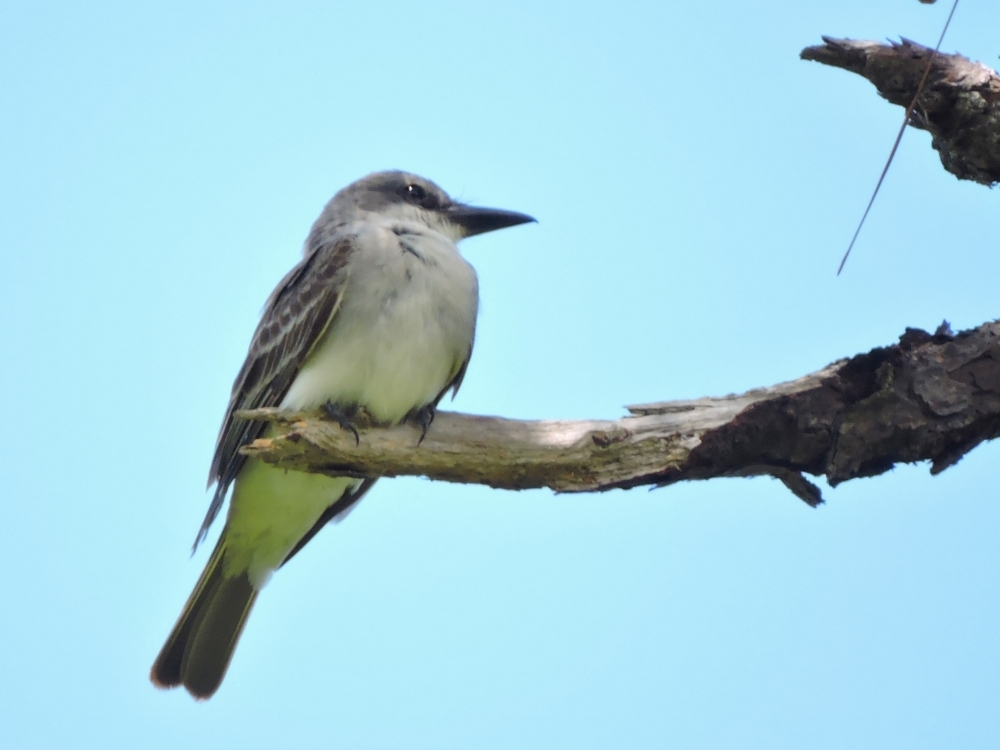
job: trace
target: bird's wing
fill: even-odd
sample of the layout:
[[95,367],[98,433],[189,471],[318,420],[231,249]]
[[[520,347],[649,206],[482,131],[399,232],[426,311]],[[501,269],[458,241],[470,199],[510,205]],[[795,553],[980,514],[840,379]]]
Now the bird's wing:
[[339,307],[347,279],[347,264],[357,245],[356,235],[339,233],[312,251],[282,279],[268,301],[251,343],[247,357],[234,383],[230,401],[221,428],[209,476],[209,484],[216,483],[214,496],[195,542],[195,547],[201,541],[221,508],[227,489],[247,460],[238,449],[259,437],[267,427],[265,422],[241,419],[233,415],[239,410],[279,406],[298,372],[331,323]]

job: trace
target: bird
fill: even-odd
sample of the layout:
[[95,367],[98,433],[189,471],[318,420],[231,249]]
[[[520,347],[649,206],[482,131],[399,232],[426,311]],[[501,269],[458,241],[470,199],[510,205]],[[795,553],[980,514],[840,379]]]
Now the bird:
[[300,262],[280,281],[268,299],[243,364],[235,380],[214,453],[208,482],[216,488],[194,546],[203,541],[232,486],[225,526],[207,564],[151,669],[150,681],[159,688],[183,687],[197,700],[209,699],[219,688],[256,599],[274,571],[286,563],[330,521],[342,519],[372,486],[375,478],[338,477],[286,470],[243,455],[239,449],[272,430],[264,423],[237,417],[238,411],[272,406],[290,410],[320,410],[359,439],[354,419],[362,410],[374,425],[394,425],[410,418],[421,427],[421,440],[431,424],[437,404],[449,390],[458,393],[472,353],[478,310],[478,279],[472,266],[458,253],[457,242],[470,236],[536,221],[531,216],[513,211],[476,207],[453,199],[435,183],[413,174],[396,170],[371,173],[340,190],[326,205],[307,236]]

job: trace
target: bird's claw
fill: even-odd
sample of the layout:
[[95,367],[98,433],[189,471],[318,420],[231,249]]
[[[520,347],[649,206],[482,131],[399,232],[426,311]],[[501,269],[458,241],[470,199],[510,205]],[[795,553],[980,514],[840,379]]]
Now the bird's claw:
[[357,447],[360,443],[359,433],[355,424],[352,420],[350,415],[344,411],[341,407],[329,400],[322,405],[322,409],[327,418],[338,423],[342,429],[353,434]]
[[422,443],[436,415],[436,406],[433,404],[429,404],[416,411],[415,416],[415,420],[421,428],[421,434],[418,442],[418,446]]

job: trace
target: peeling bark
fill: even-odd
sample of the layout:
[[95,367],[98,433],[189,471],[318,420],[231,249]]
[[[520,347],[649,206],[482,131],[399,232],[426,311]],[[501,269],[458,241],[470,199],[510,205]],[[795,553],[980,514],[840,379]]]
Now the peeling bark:
[[241,413],[240,417],[273,422],[270,434],[241,449],[246,454],[289,469],[360,477],[418,475],[451,482],[476,483],[504,489],[550,488],[562,492],[599,491],[717,477],[772,475],[811,506],[823,502],[819,491],[804,475],[825,476],[831,485],[888,471],[897,463],[930,460],[932,475],[950,466],[981,442],[1000,436],[1000,322],[993,322],[953,336],[945,323],[935,334],[909,328],[896,344],[845,359],[794,381],[729,396],[631,406],[631,415],[617,420],[523,421],[440,412],[421,444],[417,424],[380,427],[367,424],[362,413],[358,424],[360,439],[318,414],[286,413],[270,408]]
[[[1000,181],[1000,78],[994,70],[957,54],[936,54],[930,72],[910,120],[910,125],[931,132],[932,147],[938,151],[944,168],[959,178],[990,186]],[[824,37],[824,45],[806,47],[800,54],[800,58],[846,69],[867,78],[888,101],[906,108],[913,99],[934,50],[905,39],[898,43],[884,44],[876,42]]]

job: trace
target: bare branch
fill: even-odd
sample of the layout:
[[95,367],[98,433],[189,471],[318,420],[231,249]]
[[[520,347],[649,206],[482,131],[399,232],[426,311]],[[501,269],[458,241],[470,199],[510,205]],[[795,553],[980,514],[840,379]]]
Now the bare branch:
[[[991,186],[1000,181],[1000,77],[994,70],[957,54],[951,55],[938,53],[934,58],[928,79],[919,97],[910,120],[912,126],[929,131],[932,136],[932,145],[939,153],[944,168],[959,178]],[[846,69],[863,76],[874,84],[881,95],[892,103],[907,107],[914,97],[934,50],[908,40],[890,44],[823,37],[825,44],[806,48],[800,54],[800,58]]]
[[320,415],[258,410],[239,415],[274,422],[270,434],[243,449],[244,453],[287,468],[321,473],[363,476],[423,475],[434,479],[512,489],[547,487],[564,492],[597,491],[646,485],[662,486],[685,480],[758,475],[773,475],[810,506],[823,502],[817,489],[802,474],[823,475],[832,484],[885,472],[898,462],[932,461],[932,474],[951,466],[978,443],[1000,435],[1000,321],[953,336],[944,324],[935,335],[909,328],[897,344],[843,360],[797,380],[736,395],[628,407],[632,415],[617,420],[525,421],[441,412],[419,446],[420,427],[406,423],[389,429],[361,425],[360,439]]

